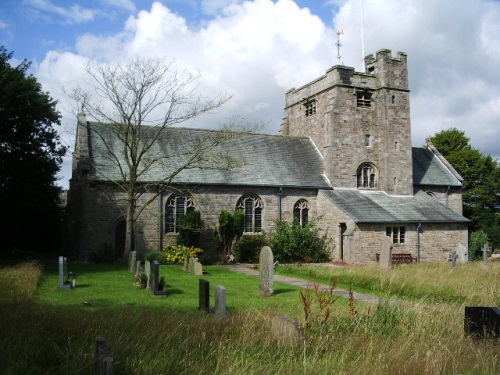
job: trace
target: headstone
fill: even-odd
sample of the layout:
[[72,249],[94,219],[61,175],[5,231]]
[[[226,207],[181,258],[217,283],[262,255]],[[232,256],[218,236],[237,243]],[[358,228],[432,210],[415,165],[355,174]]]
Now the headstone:
[[391,238],[387,236],[384,236],[381,247],[379,264],[381,269],[390,269],[392,266],[392,254],[393,244]]
[[114,374],[114,370],[113,359],[111,351],[106,344],[104,337],[96,337],[96,345],[95,368],[95,374],[100,375],[110,375]]
[[189,258],[190,260],[188,253],[186,252],[184,256],[183,268],[186,272],[188,270]]
[[215,313],[216,317],[220,317],[221,318],[226,316],[226,287],[220,285],[215,287]]
[[455,249],[455,253],[456,253],[458,258],[457,259],[458,263],[462,263],[461,264],[469,262],[468,261],[468,253],[467,249],[465,245],[461,243],[458,243]]
[[489,241],[485,243],[482,250],[483,252],[483,260],[484,264],[488,264],[488,255],[491,251],[490,250]]
[[261,250],[259,257],[259,268],[260,290],[260,294],[264,296],[271,296],[274,291],[274,265],[273,254],[271,248],[265,245]]
[[151,280],[150,282],[151,272],[151,265],[150,261],[145,260],[145,267],[144,272],[146,276],[147,282],[146,288],[149,288],[150,286]]
[[71,286],[71,284],[67,284],[66,281],[67,273],[68,275],[67,268],[67,258],[63,256],[59,256],[59,288],[69,289]]
[[129,272],[133,273],[134,275],[136,272],[135,268],[136,266],[136,251],[131,251],[129,257]]
[[194,262],[195,258],[191,258],[191,256],[188,260],[188,262],[186,270],[187,272],[192,274],[194,269]]
[[135,273],[138,274],[143,273],[141,272],[145,272],[144,271],[142,267],[142,264],[140,260],[138,260],[136,264],[136,269]]
[[464,329],[465,335],[475,339],[490,338],[500,338],[500,309],[497,307],[475,307],[466,306],[465,308]]
[[278,343],[283,346],[292,346],[296,345],[303,344],[305,339],[305,335],[304,328],[296,321],[284,315],[279,314],[271,317],[271,328],[272,336],[277,339]]
[[199,306],[198,310],[202,311],[203,312],[208,313],[210,309],[209,306],[209,281],[208,281],[204,279],[199,279]]
[[201,263],[200,264],[197,260],[194,264],[193,274],[196,275],[201,276],[203,275],[203,271]]
[[153,295],[158,296],[162,296],[167,294],[164,290],[159,290],[160,272],[160,265],[158,261],[153,261],[151,271],[151,283],[150,288]]
[[456,267],[456,263],[458,258],[458,254],[457,256],[456,252],[454,252],[450,254],[449,259],[451,262],[452,268],[455,268]]

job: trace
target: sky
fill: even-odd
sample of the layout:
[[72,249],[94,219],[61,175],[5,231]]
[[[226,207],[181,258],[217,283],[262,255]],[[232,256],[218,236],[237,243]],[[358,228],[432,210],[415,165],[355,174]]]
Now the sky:
[[[58,127],[63,143],[70,148],[59,175],[59,184],[67,189],[71,172],[71,153],[73,149],[77,110],[75,104],[64,92],[76,86],[85,87],[89,81],[84,69],[89,60],[105,63],[121,62],[137,57],[165,58],[167,62],[174,59],[176,67],[202,76],[203,93],[210,96],[227,91],[233,98],[215,114],[185,125],[202,128],[215,128],[234,115],[263,125],[263,132],[277,134],[284,112],[285,92],[294,87],[299,87],[322,75],[332,66],[342,64],[363,72],[362,57],[383,48],[391,49],[394,57],[400,50],[408,54],[411,107],[412,145],[419,147],[425,144],[425,139],[443,130],[454,128],[464,131],[473,147],[498,159],[500,154],[500,0],[273,0],[158,0],[0,0],[0,44],[14,52],[13,64],[26,59],[32,62],[31,72],[58,103],[58,109],[62,115],[62,125]],[[336,44],[338,37],[336,31],[344,31],[340,36],[340,60]]]

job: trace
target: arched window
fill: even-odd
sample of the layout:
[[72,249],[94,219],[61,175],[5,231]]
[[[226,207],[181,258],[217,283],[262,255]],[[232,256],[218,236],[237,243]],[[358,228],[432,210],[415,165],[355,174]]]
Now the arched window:
[[301,227],[305,227],[305,226],[308,222],[310,206],[308,202],[306,200],[302,199],[295,203],[293,211],[294,220],[297,220]]
[[377,186],[378,173],[376,168],[373,164],[369,163],[362,163],[358,168],[356,173],[357,179],[357,187],[367,189],[375,189]]
[[188,196],[171,195],[167,200],[165,207],[165,233],[177,233],[177,220],[179,216],[187,213],[187,212],[195,210],[195,203],[192,197]]
[[244,210],[245,214],[245,232],[260,232],[262,229],[262,217],[263,203],[261,199],[256,195],[248,194],[243,196],[238,200],[236,208],[238,210]]

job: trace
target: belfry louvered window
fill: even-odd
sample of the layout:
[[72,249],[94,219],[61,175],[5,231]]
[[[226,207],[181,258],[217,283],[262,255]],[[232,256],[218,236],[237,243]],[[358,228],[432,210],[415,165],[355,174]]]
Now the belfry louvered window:
[[307,102],[304,104],[305,110],[305,116],[308,117],[313,115],[316,114],[316,101],[314,100],[310,100],[312,101]]
[[372,94],[368,92],[358,92],[357,95],[357,107],[360,108],[370,108],[372,105]]
[[187,196],[171,195],[167,200],[165,207],[165,233],[178,233],[177,223],[178,217],[196,209],[195,203],[192,197]]
[[245,211],[245,232],[249,233],[256,232],[260,232],[262,229],[262,221],[263,203],[261,199],[256,195],[252,194],[248,194],[240,198],[237,203],[236,209]]

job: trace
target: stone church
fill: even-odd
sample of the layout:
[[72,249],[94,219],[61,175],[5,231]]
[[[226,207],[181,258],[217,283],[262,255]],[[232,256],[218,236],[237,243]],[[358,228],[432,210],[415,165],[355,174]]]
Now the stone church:
[[[385,236],[392,238],[395,253],[410,253],[421,261],[445,261],[460,243],[467,248],[469,220],[462,216],[462,178],[431,144],[426,148],[411,148],[410,102],[406,53],[399,52],[392,58],[390,50],[383,49],[365,58],[366,72],[358,72],[347,66],[334,66],[312,82],[286,92],[285,112],[279,135],[236,133],[212,151],[215,156],[220,151],[243,160],[237,167],[229,169],[189,168],[177,174],[171,182],[172,188],[159,194],[140,216],[134,231],[136,249],[140,252],[161,248],[169,243],[175,243],[178,217],[190,210],[199,210],[204,228],[199,245],[207,251],[213,250],[213,235],[221,210],[245,210],[245,233],[272,232],[280,220],[292,221],[296,217],[302,225],[317,217],[317,224],[330,239],[331,259],[349,262],[374,262]],[[84,114],[80,113],[68,204],[69,250],[84,257],[107,245],[119,251],[124,247],[126,205],[113,182],[121,179],[117,161],[109,158],[109,150],[120,150],[121,145],[107,124],[88,122]],[[154,155],[169,154],[168,163],[148,170],[141,177],[141,182],[151,184],[183,163],[189,149],[215,133],[209,130],[178,128],[167,128],[150,151]],[[152,191],[144,194],[138,204],[157,194]]]

